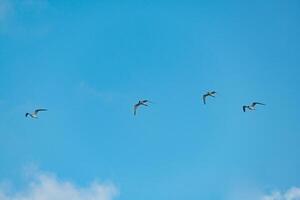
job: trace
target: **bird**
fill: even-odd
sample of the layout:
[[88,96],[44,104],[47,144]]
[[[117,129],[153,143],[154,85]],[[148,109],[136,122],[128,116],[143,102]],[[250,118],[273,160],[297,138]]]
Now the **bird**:
[[218,93],[215,91],[210,91],[212,92],[207,92],[207,93],[203,95],[203,103],[206,104],[206,97],[210,96],[211,97],[216,97],[214,96]]
[[25,115],[25,117],[31,116],[29,117],[33,118],[37,119],[38,118],[37,114],[41,111],[47,111],[47,109],[37,109],[32,113],[28,113],[28,111]]
[[246,112],[246,109],[251,110],[256,110],[256,105],[266,105],[266,104],[258,102],[254,102],[250,105],[244,105],[243,107],[243,111]]
[[152,103],[148,100],[139,100],[138,103],[137,102],[134,106],[134,115],[136,115],[137,109],[141,106],[148,106],[147,102],[148,103]]

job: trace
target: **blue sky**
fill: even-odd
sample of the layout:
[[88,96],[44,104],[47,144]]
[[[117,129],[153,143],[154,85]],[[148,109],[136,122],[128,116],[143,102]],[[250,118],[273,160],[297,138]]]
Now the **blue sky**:
[[[239,1],[126,1],[110,1],[0,0],[0,164],[0,180],[11,183],[16,190],[23,191],[28,183],[22,175],[27,165],[36,165],[42,172],[55,174],[58,180],[67,180],[80,187],[86,187],[93,181],[112,183],[118,192],[114,199],[130,200],[199,199],[222,200],[263,198],[265,194],[276,200],[275,194],[284,196],[295,189],[299,194],[300,180],[300,146],[299,101],[300,25],[300,2],[295,0]],[[142,98],[151,99],[154,103],[148,108],[141,109],[135,118],[132,112],[132,105]],[[253,112],[243,113],[240,107],[253,101],[261,101],[268,105]],[[39,120],[32,120],[24,117],[25,113],[38,107],[49,108],[48,112],[42,113]],[[217,99],[209,99],[207,106],[202,104],[201,95],[209,90],[218,91]],[[8,200],[15,200],[12,193]]]

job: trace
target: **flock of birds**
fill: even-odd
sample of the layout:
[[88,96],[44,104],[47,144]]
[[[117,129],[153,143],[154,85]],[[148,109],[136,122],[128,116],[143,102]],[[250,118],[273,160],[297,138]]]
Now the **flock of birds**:
[[[138,114],[137,113],[137,110],[142,106],[148,106],[150,102],[151,104],[152,102],[148,100],[139,100],[138,103],[134,104],[134,115]],[[247,110],[251,111],[256,110],[256,105],[266,105],[266,104],[258,102],[254,102],[249,105],[243,105],[242,110],[243,108],[243,112],[246,112]],[[30,117],[36,119],[38,118],[38,113],[42,111],[47,111],[47,109],[37,109],[32,112],[33,113],[28,113],[28,111],[25,115],[26,117]],[[203,102],[205,104],[206,104],[206,100],[208,97],[212,97],[215,98],[217,93],[216,91],[210,91],[206,93],[202,96]]]

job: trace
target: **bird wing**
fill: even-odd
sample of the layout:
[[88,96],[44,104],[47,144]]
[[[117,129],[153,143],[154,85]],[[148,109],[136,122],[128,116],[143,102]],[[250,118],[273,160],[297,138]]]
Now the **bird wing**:
[[29,113],[27,113],[26,112],[25,117],[28,117]]
[[137,107],[138,109],[139,104],[135,104],[134,107],[134,115],[136,115]]
[[146,100],[141,100],[143,101],[139,101],[139,103],[135,104],[134,107],[134,115],[136,115],[137,110],[139,106],[148,106],[146,103],[150,101]]
[[211,94],[216,94],[216,91],[212,91]]
[[243,106],[243,111],[246,112],[246,110],[247,106]]
[[43,111],[47,111],[47,109],[37,109],[33,112],[36,114],[38,114],[38,112]]
[[254,102],[253,101],[252,106],[258,105],[256,104],[261,105],[266,105],[263,103],[258,102]]
[[207,94],[203,95],[203,103],[206,104],[206,100]]

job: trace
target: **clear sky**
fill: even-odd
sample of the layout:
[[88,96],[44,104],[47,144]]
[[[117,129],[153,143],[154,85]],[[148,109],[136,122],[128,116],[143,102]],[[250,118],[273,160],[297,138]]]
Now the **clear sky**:
[[[55,174],[58,182],[70,182],[78,188],[87,188],[90,183],[97,180],[101,186],[113,185],[118,194],[110,198],[124,200],[180,200],[185,199],[230,200],[271,198],[277,200],[274,195],[286,196],[293,191],[300,193],[300,125],[299,121],[300,47],[300,4],[299,0],[199,1],[93,1],[75,0],[71,1],[53,0],[0,0],[0,182],[9,182],[17,193],[28,189],[28,181],[24,180],[24,168],[33,164],[43,173]],[[138,115],[134,118],[132,105],[142,98],[153,100],[153,104],[138,111]],[[39,107],[48,108],[36,121],[25,117],[25,113]],[[260,101],[267,104],[252,112],[242,113],[242,105]],[[203,105],[201,95],[209,90],[217,90],[217,97],[208,99],[207,105]],[[13,193],[2,196],[10,200],[18,199]]]

